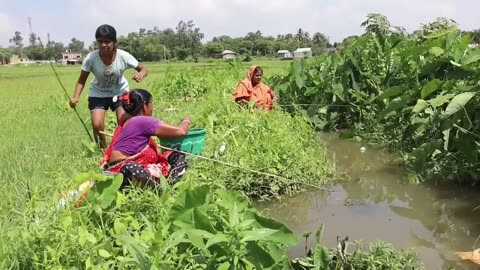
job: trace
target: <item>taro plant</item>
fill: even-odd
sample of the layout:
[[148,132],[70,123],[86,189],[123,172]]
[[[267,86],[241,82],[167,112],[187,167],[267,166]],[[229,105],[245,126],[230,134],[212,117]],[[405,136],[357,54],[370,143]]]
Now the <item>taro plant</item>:
[[[478,106],[480,50],[470,48],[471,37],[462,34],[453,23],[436,23],[419,39],[391,29],[384,17],[372,14],[364,24],[367,28],[366,33],[352,42],[339,53],[332,55],[325,55],[308,62],[293,62],[288,75],[275,77],[273,81],[290,113],[298,112],[309,117],[317,128],[329,130],[343,130],[346,138],[358,138],[383,145],[402,156],[410,172],[409,177],[413,182],[422,181],[428,176],[444,176],[444,179],[461,179],[473,182],[480,180],[480,139]],[[292,103],[307,105],[288,106]]]

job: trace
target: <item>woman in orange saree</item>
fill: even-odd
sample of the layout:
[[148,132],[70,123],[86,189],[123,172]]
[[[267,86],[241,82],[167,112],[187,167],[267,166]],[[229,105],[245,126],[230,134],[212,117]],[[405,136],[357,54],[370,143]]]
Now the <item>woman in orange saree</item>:
[[247,104],[251,101],[254,101],[256,106],[267,110],[271,110],[273,108],[273,104],[277,98],[275,93],[266,85],[261,82],[263,74],[263,69],[259,66],[255,65],[250,67],[248,73],[248,77],[245,79],[239,82],[237,86],[233,95],[236,103],[241,104]]

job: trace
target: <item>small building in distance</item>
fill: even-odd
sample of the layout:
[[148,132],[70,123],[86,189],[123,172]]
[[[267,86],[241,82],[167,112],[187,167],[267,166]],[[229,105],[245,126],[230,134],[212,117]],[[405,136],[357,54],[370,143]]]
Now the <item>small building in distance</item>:
[[73,52],[69,49],[68,49],[63,52],[58,54],[57,57],[57,63],[65,65],[69,65],[80,64],[82,63],[82,55],[81,53]]
[[313,53],[312,52],[312,48],[297,48],[293,53],[293,57],[297,59],[303,58],[307,58],[312,57]]
[[224,50],[221,55],[222,55],[223,60],[224,59],[236,59],[236,55],[237,55],[234,51],[228,50]]
[[277,57],[281,59],[282,60],[292,59],[293,57],[292,53],[288,50],[280,50],[278,51],[277,52]]
[[7,60],[8,64],[13,64],[28,63],[29,61],[28,57],[24,56],[22,57],[18,55],[14,54],[12,55],[11,55],[9,60],[8,61]]

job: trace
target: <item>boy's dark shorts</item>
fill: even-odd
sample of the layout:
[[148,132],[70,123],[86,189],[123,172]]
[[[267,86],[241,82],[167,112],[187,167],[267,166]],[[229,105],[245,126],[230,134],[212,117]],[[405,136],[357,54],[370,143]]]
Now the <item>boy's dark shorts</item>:
[[112,111],[116,111],[118,108],[122,106],[122,101],[118,100],[117,102],[113,102],[113,97],[103,98],[93,97],[89,97],[88,100],[88,106],[90,111],[97,110],[102,110],[106,111],[110,108]]

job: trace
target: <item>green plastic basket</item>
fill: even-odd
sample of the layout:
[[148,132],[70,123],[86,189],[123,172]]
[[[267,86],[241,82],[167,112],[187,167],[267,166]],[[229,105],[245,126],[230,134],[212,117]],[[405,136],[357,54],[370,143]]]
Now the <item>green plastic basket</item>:
[[190,130],[185,137],[172,139],[160,139],[160,145],[166,147],[194,154],[200,154],[205,146],[205,141],[206,129],[195,128],[197,129],[190,129]]

